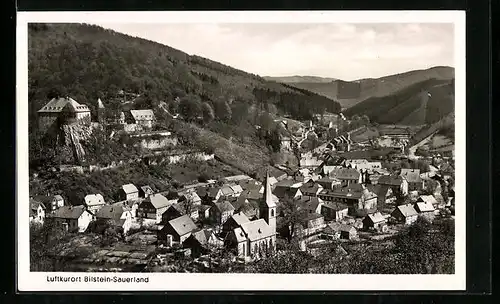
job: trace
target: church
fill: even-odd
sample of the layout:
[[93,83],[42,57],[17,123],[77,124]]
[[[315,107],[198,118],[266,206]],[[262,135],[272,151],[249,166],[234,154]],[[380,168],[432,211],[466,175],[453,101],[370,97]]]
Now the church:
[[259,259],[276,250],[276,210],[278,198],[272,194],[269,175],[267,172],[263,197],[259,202],[259,219],[251,221],[243,214],[236,214],[232,216],[236,218],[232,222],[237,223],[228,234],[225,242],[227,247],[236,251],[239,258],[250,260]]

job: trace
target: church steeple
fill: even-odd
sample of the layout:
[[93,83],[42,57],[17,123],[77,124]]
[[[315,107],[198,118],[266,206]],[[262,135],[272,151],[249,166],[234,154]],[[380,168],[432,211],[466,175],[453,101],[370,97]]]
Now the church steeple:
[[276,201],[275,203],[276,197],[272,193],[269,175],[268,169],[266,173],[263,197],[260,204],[260,218],[263,218],[272,229],[276,232]]
[[269,174],[269,170],[266,170],[265,186],[264,191],[264,199],[267,206],[270,207],[276,206],[274,201],[272,198],[272,192],[271,187]]

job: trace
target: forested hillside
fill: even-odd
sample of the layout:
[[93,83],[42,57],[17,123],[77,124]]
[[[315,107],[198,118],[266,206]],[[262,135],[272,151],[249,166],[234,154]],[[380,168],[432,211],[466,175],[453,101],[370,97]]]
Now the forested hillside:
[[180,51],[158,43],[122,34],[96,26],[81,24],[29,24],[29,87],[30,119],[32,123],[37,112],[53,95],[67,95],[82,103],[87,104],[94,113],[97,98],[101,98],[108,109],[118,109],[125,100],[124,96],[118,94],[121,90],[133,96],[133,102],[126,105],[137,108],[156,107],[163,101],[171,107],[176,108],[176,97],[189,99],[185,108],[188,116],[197,117],[206,112],[212,113],[215,119],[233,126],[245,120],[255,121],[248,117],[249,108],[253,107],[270,113],[308,119],[312,114],[326,110],[333,112],[341,111],[338,103],[328,98],[314,93],[294,90],[277,83],[267,81],[262,78],[198,56],[190,56]]
[[416,125],[431,124],[438,121],[450,113],[454,111],[454,85],[453,81],[433,79],[429,79],[412,85],[396,92],[396,93],[381,97],[373,97],[363,101],[348,109],[343,113],[348,116],[357,115],[367,115],[371,121],[382,124],[393,124]]

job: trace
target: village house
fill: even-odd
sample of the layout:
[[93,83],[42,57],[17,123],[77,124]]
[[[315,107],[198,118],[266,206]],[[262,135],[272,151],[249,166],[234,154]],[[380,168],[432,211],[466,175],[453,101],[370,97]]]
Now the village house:
[[175,244],[181,244],[190,236],[192,232],[198,230],[198,228],[189,215],[184,215],[177,218],[171,220],[166,223],[162,229],[158,231],[158,240],[161,244],[165,244],[170,247]]
[[[227,201],[229,201],[234,208],[234,214],[242,212],[250,219],[259,217],[259,205],[258,201],[262,195],[254,190],[254,194],[247,193],[245,190],[244,193],[238,197],[228,198]],[[254,197],[258,196],[258,198]]]
[[328,224],[324,230],[323,229],[323,234],[325,234],[329,236],[334,239],[341,239],[352,240],[357,238],[357,232],[356,228],[351,225],[348,225],[340,223],[333,222],[333,223]]
[[377,206],[380,208],[384,207],[386,203],[392,203],[395,201],[395,197],[392,196],[392,190],[386,185],[375,184],[377,185],[369,184],[365,185],[369,190],[377,195]]
[[199,219],[199,209],[194,205],[185,202],[180,202],[174,203],[169,205],[163,213],[161,223],[165,223],[171,220],[186,214],[188,215],[195,221]]
[[322,205],[324,204],[324,201],[317,197],[303,196],[296,200],[297,205],[299,209],[305,211],[306,214],[312,213],[321,214]]
[[95,216],[97,224],[106,224],[118,228],[125,236],[131,228],[132,222],[132,216],[131,211],[127,210],[122,204],[118,203],[119,204],[108,205],[104,206],[98,210]]
[[182,244],[184,248],[189,248],[191,251],[191,258],[197,258],[210,252],[214,248],[218,248],[223,246],[223,240],[221,240],[211,231],[207,229],[203,229],[198,231],[192,232],[191,234]]
[[393,195],[398,196],[404,196],[408,195],[409,187],[408,189],[408,184],[407,180],[400,176],[388,175],[384,175],[386,176],[381,176],[378,180],[377,184],[384,186],[388,186],[391,190]]
[[89,194],[84,197],[84,205],[87,209],[88,211],[94,215],[95,215],[97,211],[107,204],[106,203],[104,199],[104,197],[100,194]]
[[348,206],[344,204],[336,202],[325,202],[321,207],[321,213],[324,217],[326,221],[339,221],[348,216]]
[[324,221],[324,217],[320,214],[316,213],[309,213],[305,218],[301,219],[299,223],[295,226],[295,235],[302,236],[307,236],[315,233],[323,229],[326,225]]
[[314,197],[318,195],[324,187],[312,180],[309,180],[309,181],[303,184],[299,189],[302,195],[305,196],[309,196]]
[[40,202],[33,199],[30,199],[30,214],[29,212],[30,218],[30,222],[34,222],[38,223],[43,224],[45,219],[45,212],[46,208],[43,203]]
[[234,212],[234,208],[230,202],[226,200],[221,200],[223,201],[214,202],[209,211],[210,217],[211,222],[219,226],[224,224],[226,220],[230,218],[233,214]]
[[126,184],[121,187],[119,191],[119,196],[121,200],[135,200],[139,198],[139,191],[135,185],[131,184]]
[[136,124],[136,125],[146,129],[151,129],[154,125],[156,121],[156,119],[153,110],[149,109],[144,109],[146,110],[130,110],[130,114],[129,119],[131,119],[132,120],[127,122],[129,123]]
[[377,208],[377,204],[378,198],[376,194],[372,192],[363,185],[360,185],[361,189],[359,190],[354,189],[350,188],[344,188],[332,190],[322,190],[318,196],[321,199],[326,202],[331,202],[342,203],[348,206],[349,210],[349,215],[358,216],[363,216],[369,213],[374,212]]
[[363,225],[363,229],[368,230],[373,230],[381,232],[386,232],[388,229],[387,222],[387,218],[384,216],[379,212],[369,214],[363,219],[362,223]]
[[418,217],[418,213],[415,209],[412,204],[404,204],[406,205],[401,205],[397,206],[393,212],[392,211],[391,215],[396,221],[401,222],[407,225],[411,225],[412,224],[416,221]]
[[[341,187],[341,183],[342,184],[340,180],[333,178],[325,177],[314,181],[324,189],[331,190],[332,190],[336,188]],[[319,194],[320,193],[316,194],[319,195]]]
[[153,194],[154,194],[154,190],[148,185],[144,185],[144,186],[139,187],[138,192],[140,198],[146,198]]
[[400,176],[404,178],[408,183],[408,191],[420,191],[423,189],[424,185],[424,181],[421,179],[420,174],[420,170],[418,169],[401,169],[401,171]]
[[354,183],[361,183],[362,181],[362,177],[360,173],[360,172],[355,169],[349,168],[340,168],[338,169],[333,170],[329,173],[329,177],[334,178],[335,178],[341,181],[342,186],[347,186]]
[[61,195],[49,195],[45,196],[41,195],[38,195],[30,198],[44,205],[46,209],[45,211],[48,213],[52,212],[61,207],[64,206],[64,200]]
[[424,202],[424,203],[432,205],[434,208],[435,209],[441,208],[443,204],[440,205],[439,203],[433,195],[420,195],[418,199],[417,198],[417,202]]
[[222,231],[224,236],[227,236],[230,232],[239,227],[241,227],[241,225],[245,223],[250,222],[250,220],[243,212],[239,212],[232,215],[223,225]]
[[298,188],[287,186],[281,186],[281,185],[275,187],[272,193],[274,195],[280,199],[290,198],[291,199],[296,199],[301,197],[302,195],[300,188]]
[[157,224],[161,222],[163,214],[170,205],[176,203],[176,200],[169,201],[166,197],[160,194],[151,195],[140,203],[137,210],[137,216],[144,220],[148,220],[153,221]]
[[177,193],[179,202],[188,202],[189,204],[196,205],[200,205],[202,204],[202,200],[194,189],[186,189],[188,190],[184,190],[180,191]]
[[414,205],[415,210],[416,210],[419,215],[420,216],[432,222],[434,220],[435,214],[435,209],[432,203],[428,202],[421,202],[417,201]]
[[70,97],[57,97],[52,99],[37,112],[38,116],[39,130],[43,133],[55,131],[63,125],[79,123],[90,125],[91,117],[90,109],[85,104],[80,104]]
[[86,209],[84,205],[74,206],[69,205],[61,207],[55,211],[50,216],[50,220],[54,221],[56,226],[62,227],[64,231],[73,232],[85,232],[88,226],[93,219],[93,215],[89,212]]

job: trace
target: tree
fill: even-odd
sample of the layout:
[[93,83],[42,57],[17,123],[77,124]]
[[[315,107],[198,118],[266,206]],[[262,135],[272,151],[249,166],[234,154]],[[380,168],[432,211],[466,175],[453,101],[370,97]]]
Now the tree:
[[199,96],[191,94],[189,94],[182,98],[181,99],[179,103],[179,111],[182,116],[188,121],[194,121],[199,117],[202,115],[202,105]]
[[205,123],[209,123],[210,122],[214,119],[215,115],[214,116],[214,111],[208,102],[203,102],[202,105],[202,109],[203,119]]
[[60,245],[63,242],[65,235],[61,228],[55,225],[55,221],[47,219],[43,225],[32,223],[30,225],[30,271],[57,271],[63,267],[62,261],[57,256],[56,246]]
[[266,138],[267,144],[271,149],[272,151],[276,153],[280,151],[281,147],[281,136],[280,131],[278,127],[275,127],[272,131],[268,131],[266,135]]
[[230,106],[229,105],[226,100],[221,99],[217,99],[219,100],[214,101],[214,108],[215,116],[220,120],[227,123],[231,120],[232,111]]
[[280,230],[287,240],[290,244],[295,236],[295,232],[298,224],[306,215],[305,211],[299,208],[292,198],[287,196],[279,203],[277,212],[279,216],[277,222],[278,230]]

